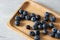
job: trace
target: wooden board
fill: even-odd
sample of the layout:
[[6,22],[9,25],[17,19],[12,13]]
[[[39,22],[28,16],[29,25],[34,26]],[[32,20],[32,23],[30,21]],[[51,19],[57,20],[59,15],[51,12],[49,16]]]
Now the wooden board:
[[[9,28],[15,31],[20,34],[22,34],[25,38],[26,36],[27,40],[34,40],[34,38],[30,36],[29,35],[29,31],[31,30],[27,30],[26,27],[27,24],[31,25],[31,28],[34,23],[33,22],[24,20],[22,21],[21,22],[20,26],[18,27],[14,25],[14,20],[16,19],[14,19],[16,15],[20,15],[19,14],[18,10],[21,8],[24,10],[28,11],[29,14],[33,12],[34,13],[37,15],[37,14],[41,16],[42,17],[44,17],[44,13],[47,12],[53,13],[51,14],[53,15],[57,18],[56,21],[57,22],[54,22],[55,25],[57,29],[60,29],[60,14],[58,14],[48,9],[43,6],[36,3],[32,1],[25,1],[21,4],[23,5],[20,5],[18,9],[14,12],[14,15],[13,13],[7,24]],[[40,38],[43,40],[60,40],[60,39],[53,38],[48,35],[42,35],[41,33]]]

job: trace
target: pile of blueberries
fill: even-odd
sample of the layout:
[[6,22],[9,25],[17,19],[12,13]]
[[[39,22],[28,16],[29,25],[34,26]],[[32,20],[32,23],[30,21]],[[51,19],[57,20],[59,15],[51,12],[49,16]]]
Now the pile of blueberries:
[[[34,13],[28,14],[28,12],[21,9],[19,11],[20,16],[15,16],[15,20],[14,24],[17,26],[21,25],[20,24],[20,21],[23,20],[29,20],[35,23],[34,24],[32,27],[32,29],[30,25],[26,25],[26,29],[30,30],[31,28],[31,31],[29,33],[30,36],[34,36],[34,40],[40,40],[40,30],[42,30],[42,34],[47,35],[48,33],[48,29],[47,31],[48,28],[51,29],[52,32],[49,33],[50,36],[56,38],[58,38],[59,40],[60,36],[60,30],[57,30],[54,25],[53,22],[57,21],[56,20],[55,16],[51,15],[51,13],[47,12],[45,12],[44,17],[41,21],[41,16],[39,15],[35,15]],[[34,31],[33,32],[33,30],[34,30]]]

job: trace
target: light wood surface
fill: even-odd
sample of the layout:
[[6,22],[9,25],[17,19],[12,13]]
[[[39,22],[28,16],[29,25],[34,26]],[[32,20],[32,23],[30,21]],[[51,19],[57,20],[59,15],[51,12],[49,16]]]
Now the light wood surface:
[[[30,36],[29,35],[29,31],[31,30],[27,30],[26,27],[27,24],[31,25],[31,28],[34,23],[33,22],[24,20],[22,21],[21,22],[20,26],[18,27],[14,25],[14,18],[16,15],[20,15],[19,14],[18,10],[21,8],[24,10],[28,11],[29,14],[33,12],[34,13],[37,15],[39,15],[43,18],[44,17],[44,13],[47,12],[53,13],[51,14],[53,15],[57,18],[56,21],[57,22],[54,22],[55,25],[58,30],[60,27],[60,14],[56,14],[56,13],[44,7],[43,6],[36,3],[32,1],[24,1],[22,4],[16,11],[9,20],[7,24],[9,28],[15,31],[20,34],[22,34],[25,38],[26,36],[27,40],[34,40],[34,38]],[[60,40],[60,39],[56,39],[51,37],[48,35],[41,35],[43,34],[40,35],[41,37],[40,36],[41,40]]]

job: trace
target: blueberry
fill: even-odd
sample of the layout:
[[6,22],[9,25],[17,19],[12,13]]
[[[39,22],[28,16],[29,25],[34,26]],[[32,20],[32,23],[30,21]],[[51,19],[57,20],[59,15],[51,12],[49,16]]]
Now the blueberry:
[[28,15],[28,13],[29,12],[25,11],[23,13],[24,16]]
[[60,30],[57,30],[56,38],[60,38]]
[[40,35],[40,31],[38,30],[36,30],[35,33],[35,35]]
[[60,34],[56,33],[55,36],[55,38],[60,39]]
[[44,17],[44,20],[47,21],[49,20],[49,17],[45,16],[47,17]]
[[21,8],[19,11],[20,14],[23,14],[23,10]]
[[45,23],[42,25],[43,29],[47,29],[47,24]]
[[50,21],[49,26],[50,28],[54,28],[54,24],[51,22]]
[[30,33],[30,36],[35,36],[35,32],[34,31],[30,31],[29,35]]
[[55,33],[57,32],[57,29],[56,28],[52,28],[52,32]]
[[55,22],[56,18],[54,16],[50,16],[49,18],[50,22]]
[[49,17],[50,13],[48,11],[47,13],[46,11],[45,16]]
[[31,21],[35,22],[37,20],[35,19],[37,18],[33,17],[32,16]]
[[14,24],[17,26],[19,26],[20,22],[19,21],[15,21]]
[[60,34],[60,30],[57,30],[57,33]]
[[28,25],[27,24],[26,29],[30,29],[30,25]]
[[38,25],[33,25],[32,29],[34,30],[38,30]]
[[31,17],[27,15],[28,16],[25,16],[26,21],[27,20],[30,20],[31,18]]
[[20,16],[16,16],[15,19],[16,21],[20,21],[21,17],[20,19]]
[[38,26],[38,29],[41,29],[39,30],[43,29],[42,25],[40,23]]
[[34,23],[35,25],[39,25],[40,22],[39,21],[35,21]]
[[55,37],[55,33],[51,32],[49,35],[52,37]]
[[45,21],[48,21],[49,19],[49,17],[50,13],[48,12],[46,12],[44,18]]
[[20,15],[21,20],[22,19],[25,19],[25,16],[24,15]]
[[42,32],[42,33],[46,35],[48,32],[45,28]]
[[40,40],[40,36],[36,35],[35,37],[34,35],[34,40]]
[[36,19],[39,20],[40,20],[40,15],[36,15]]
[[31,17],[35,17],[35,14],[33,13],[30,14]]

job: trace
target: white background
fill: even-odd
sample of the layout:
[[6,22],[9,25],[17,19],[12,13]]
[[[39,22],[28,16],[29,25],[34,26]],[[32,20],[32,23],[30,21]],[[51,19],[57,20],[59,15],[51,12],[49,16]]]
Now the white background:
[[[27,40],[27,39],[20,35],[19,35],[13,31],[7,28],[6,24],[7,20],[8,18],[9,20],[9,18],[12,14],[18,7],[24,0],[0,0],[0,40]],[[60,0],[33,0],[44,5],[49,8],[50,8],[55,11],[59,13],[60,13]]]

